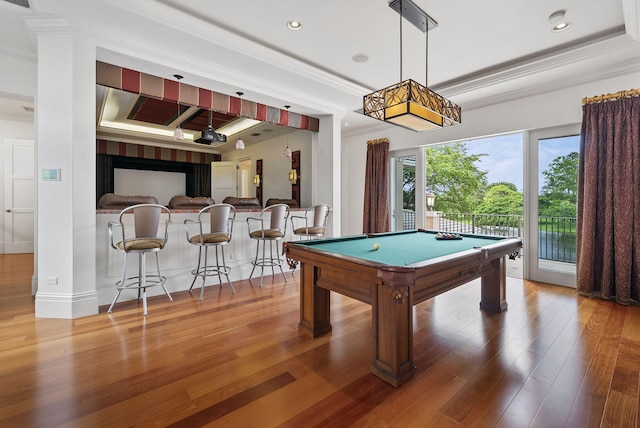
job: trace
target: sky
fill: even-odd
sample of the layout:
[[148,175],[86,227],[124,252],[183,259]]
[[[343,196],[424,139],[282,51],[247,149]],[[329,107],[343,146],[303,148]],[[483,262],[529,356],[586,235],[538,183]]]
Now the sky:
[[[523,188],[523,134],[518,133],[465,141],[469,154],[486,154],[476,164],[480,170],[487,171],[487,180],[489,184],[502,181],[513,183],[521,192]],[[556,157],[579,151],[579,135],[543,140],[539,141],[539,189],[544,185],[544,179],[542,173]]]

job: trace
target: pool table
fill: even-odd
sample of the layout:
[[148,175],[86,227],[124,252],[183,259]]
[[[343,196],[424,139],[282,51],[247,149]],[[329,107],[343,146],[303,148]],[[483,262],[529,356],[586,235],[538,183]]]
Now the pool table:
[[506,238],[461,234],[461,240],[438,240],[434,231],[412,230],[407,231],[291,242],[285,242],[284,250],[289,258],[300,262],[300,317],[299,330],[314,338],[332,331],[330,320],[330,290],[372,305],[372,316],[375,339],[374,359],[370,366],[371,372],[396,388],[413,377],[413,357],[412,306],[477,278],[481,277],[480,309],[500,312],[507,309],[505,256],[518,250],[522,245],[521,238]]

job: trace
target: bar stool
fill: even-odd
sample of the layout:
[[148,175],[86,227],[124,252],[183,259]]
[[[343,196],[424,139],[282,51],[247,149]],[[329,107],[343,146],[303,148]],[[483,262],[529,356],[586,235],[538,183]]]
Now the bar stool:
[[[108,310],[110,314],[122,291],[126,289],[138,289],[138,300],[142,291],[143,311],[145,317],[147,313],[146,288],[161,285],[170,302],[174,301],[165,286],[166,277],[161,275],[159,260],[159,252],[165,248],[168,238],[168,226],[171,222],[171,213],[167,207],[157,204],[138,204],[125,208],[120,212],[118,222],[109,222],[108,230],[111,247],[124,254],[122,279],[116,283],[117,293]],[[138,254],[138,274],[133,276],[127,276],[127,257],[129,253]],[[148,274],[146,268],[146,253],[155,253],[156,259],[157,274]],[[164,219],[164,233],[158,234],[159,224]],[[131,215],[133,219],[133,236],[131,236],[131,229],[125,225],[131,224]],[[114,239],[116,229],[120,229],[120,240]]]
[[[325,234],[328,217],[330,213],[330,207],[326,204],[319,204],[306,209],[303,216],[291,215],[292,233],[300,239],[316,239],[321,237]],[[292,271],[293,276],[299,261],[287,258],[287,262]]]
[[[234,294],[235,290],[228,277],[231,268],[226,265],[224,249],[227,244],[231,242],[234,221],[236,214],[235,208],[231,204],[220,203],[222,204],[211,205],[199,210],[197,220],[184,220],[187,241],[191,244],[199,246],[198,266],[190,272],[194,275],[190,290],[192,289],[198,277],[202,277],[202,284],[200,294],[200,300],[203,300],[204,295],[205,283],[207,276],[217,275],[222,286],[221,275],[225,275],[228,284]],[[208,247],[215,247],[215,265],[208,265]],[[195,229],[195,225],[198,225],[198,232],[192,235],[192,229]],[[208,233],[206,230],[206,219],[208,215],[209,224]],[[201,264],[203,250],[204,248],[204,265]],[[219,248],[221,253],[222,263],[220,263],[219,256]]]
[[[271,267],[272,271],[272,275],[275,275],[274,267],[278,265],[286,283],[286,279],[282,266],[282,261],[277,246],[277,242],[284,238],[286,231],[286,226],[290,211],[289,205],[283,204],[274,204],[262,210],[259,217],[248,217],[247,221],[249,237],[257,241],[256,258],[252,261],[253,267],[249,278],[250,280],[257,265],[261,267],[261,276],[260,285],[262,288],[264,267]],[[267,241],[269,244],[269,257],[266,256]],[[259,257],[260,247],[262,242],[262,258]],[[276,248],[274,257],[274,245]]]
[[305,210],[304,216],[296,216],[292,215],[291,219],[293,234],[299,237],[300,239],[305,238],[305,239],[318,238],[325,234],[327,220],[330,213],[330,207],[325,204],[318,204]]

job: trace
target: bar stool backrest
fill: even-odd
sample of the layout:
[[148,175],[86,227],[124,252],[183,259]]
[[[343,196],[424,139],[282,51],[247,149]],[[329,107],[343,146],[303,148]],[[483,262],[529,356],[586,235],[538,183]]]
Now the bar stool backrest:
[[161,207],[152,205],[140,205],[142,206],[133,207],[135,230],[135,238],[142,238],[157,237],[158,227],[160,221]]
[[233,227],[233,223],[236,213],[235,209],[232,205],[223,203],[214,205],[204,208],[201,212],[201,214],[208,212],[210,217],[210,233],[222,233],[231,235]]
[[270,218],[270,229],[278,230],[285,234],[286,229],[286,225],[289,214],[289,206],[285,204],[276,204],[269,207],[265,209],[265,211],[269,210],[271,215]]
[[325,204],[319,204],[314,207],[314,216],[313,227],[325,227],[326,223],[330,210],[329,206]]

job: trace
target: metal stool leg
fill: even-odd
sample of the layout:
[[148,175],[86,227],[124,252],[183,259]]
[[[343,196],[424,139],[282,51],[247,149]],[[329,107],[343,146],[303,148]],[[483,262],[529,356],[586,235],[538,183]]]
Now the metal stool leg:
[[117,283],[116,285],[117,289],[118,289],[117,293],[108,310],[108,313],[112,313],[113,308],[121,293],[122,289],[121,287],[125,284],[126,270],[127,254],[125,251],[124,255],[124,259],[122,277],[119,287]]
[[204,291],[205,287],[206,277],[208,269],[208,247],[205,246],[204,252],[205,251],[204,263],[204,267],[202,271],[202,284],[200,294],[200,300],[203,300],[204,296]]
[[221,287],[222,286],[222,282],[220,268],[218,250],[218,246],[215,246],[215,252],[216,264],[216,268],[215,270],[219,279],[219,283]]
[[256,255],[253,263],[253,267],[251,273],[249,277],[249,279],[251,279],[258,261],[259,246],[260,240],[256,240],[257,245],[256,248]]
[[202,246],[199,247],[199,252],[197,268],[191,272],[194,275],[192,283],[189,289],[191,291],[194,285],[200,271],[201,262],[202,250]]
[[156,257],[156,259],[158,276],[160,283],[165,293],[168,297],[169,301],[172,303],[173,299],[172,297],[168,291],[165,286],[166,278],[163,277],[160,270],[159,257],[159,253],[155,251]]
[[264,268],[265,256],[266,249],[265,247],[266,243],[265,240],[261,240],[258,242],[262,241],[262,253],[261,272],[260,287],[262,287],[263,283]]
[[230,268],[227,268],[226,264],[225,255],[225,249],[223,245],[221,248],[221,249],[223,264],[225,270],[224,273],[226,277],[228,283],[233,293],[235,293],[235,289],[229,279],[228,273],[229,273]]
[[146,260],[145,253],[140,253],[139,256],[139,282],[140,280],[138,292],[140,293],[140,290],[142,290],[143,312],[144,316],[147,316],[147,311],[146,288]]

